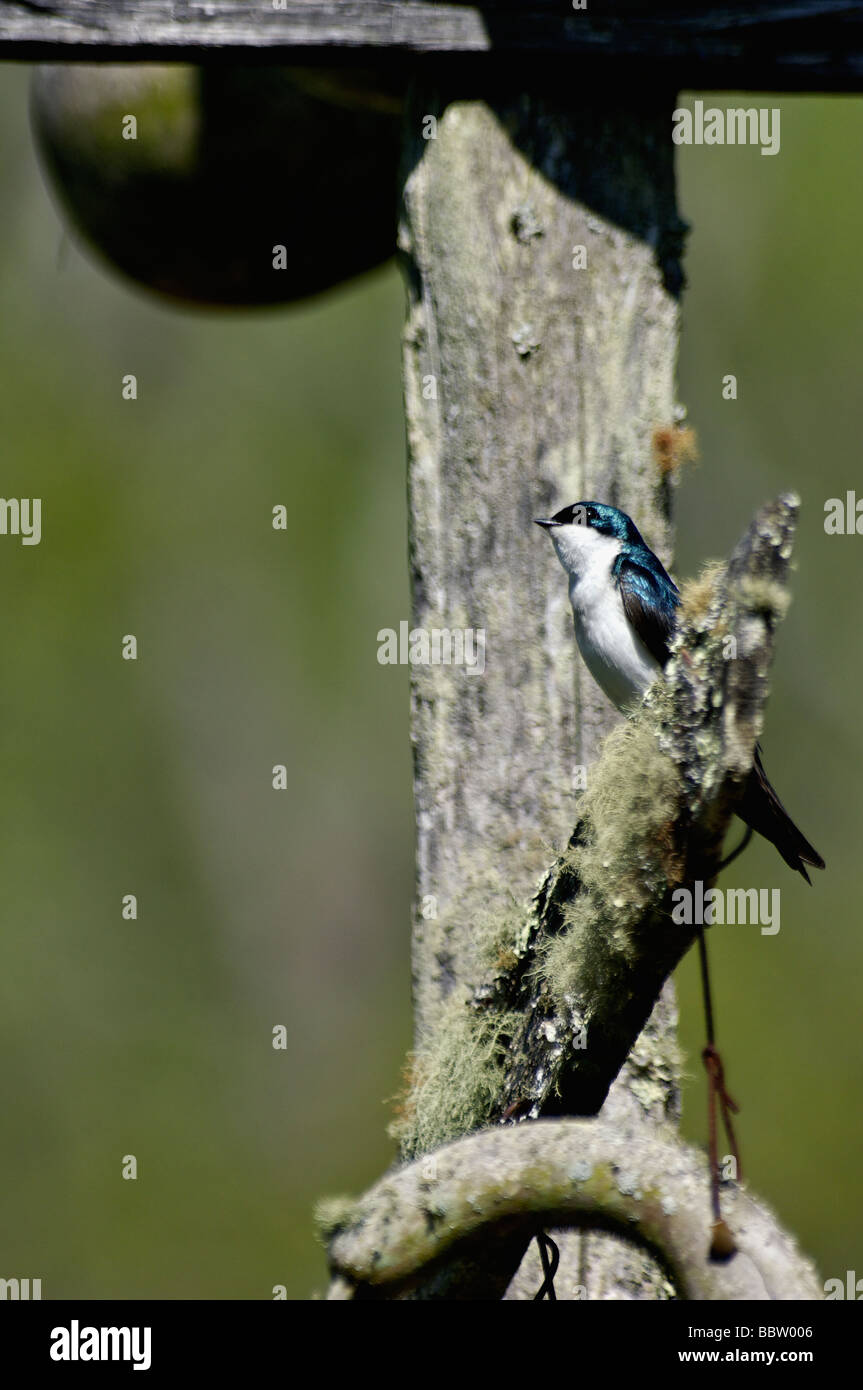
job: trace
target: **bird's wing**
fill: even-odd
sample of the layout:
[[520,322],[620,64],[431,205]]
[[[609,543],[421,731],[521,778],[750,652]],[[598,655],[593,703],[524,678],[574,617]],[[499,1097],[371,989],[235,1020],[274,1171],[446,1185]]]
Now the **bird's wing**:
[[679,593],[673,582],[661,567],[659,573],[630,556],[620,555],[613,566],[613,574],[619,588],[625,613],[641,641],[657,662],[664,667],[669,657],[668,643],[676,625],[676,609],[679,603]]

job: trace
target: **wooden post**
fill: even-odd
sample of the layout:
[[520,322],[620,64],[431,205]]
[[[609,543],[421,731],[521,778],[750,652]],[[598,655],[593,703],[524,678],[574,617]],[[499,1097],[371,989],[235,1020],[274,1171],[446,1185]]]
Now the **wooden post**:
[[[668,559],[667,495],[653,455],[652,432],[674,419],[681,230],[674,197],[669,101],[608,110],[528,93],[484,101],[448,101],[438,92],[419,87],[412,98],[406,124],[404,202],[400,241],[409,293],[405,354],[414,624],[428,631],[463,627],[484,632],[484,673],[435,665],[413,667],[413,729],[418,850],[418,910],[413,938],[417,1067],[430,1067],[466,998],[489,981],[489,926],[503,951],[555,848],[563,848],[577,816],[576,801],[602,737],[618,717],[575,657],[571,613],[556,559],[531,519],[581,497],[609,499],[629,511]],[[673,993],[669,986],[651,1028],[657,1035],[622,1074],[607,1105],[621,1120],[636,1126],[662,1123],[677,1107]],[[611,1236],[568,1236],[561,1282],[584,1283],[581,1240],[591,1245],[587,1279],[593,1297],[628,1280],[661,1288],[662,1272]],[[436,1146],[482,1118],[452,1109],[419,1120],[406,1139],[409,1153]]]

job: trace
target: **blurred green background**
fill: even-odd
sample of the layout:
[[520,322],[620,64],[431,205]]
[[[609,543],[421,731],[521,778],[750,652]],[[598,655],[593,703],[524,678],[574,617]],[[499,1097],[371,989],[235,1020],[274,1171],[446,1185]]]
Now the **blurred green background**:
[[[401,284],[392,265],[305,307],[228,316],[166,308],[86,260],[64,235],[37,168],[27,124],[27,69],[5,64],[0,85],[0,388],[5,496],[43,497],[42,545],[0,544],[0,894],[1,1275],[42,1278],[44,1297],[269,1298],[276,1283],[298,1298],[326,1285],[309,1213],[319,1195],[363,1189],[390,1163],[386,1108],[410,1040],[409,937],[413,844],[406,670],[377,665],[375,633],[409,615],[400,362]],[[860,483],[863,199],[863,104],[852,99],[764,99],[782,110],[781,154],[731,148],[678,150],[681,210],[691,222],[679,379],[703,457],[678,490],[678,576],[729,550],[761,500],[790,485],[804,496],[794,603],[781,633],[765,746],[765,761],[791,811],[829,862],[810,890],[766,846],[753,844],[728,881],[783,889],[780,935],[728,929],[712,945],[719,1029],[749,1177],[831,1278],[863,1265],[859,1172],[863,1153],[863,1078],[858,1001],[863,973],[859,706],[863,650],[857,609],[863,538],[824,535],[823,502]],[[705,1132],[697,961],[679,969],[682,1040],[690,1057],[683,1131],[701,1143]],[[139,637],[138,664],[119,659],[123,634]],[[270,789],[273,764],[288,765],[290,793]],[[139,921],[121,920],[124,893],[139,895]],[[288,506],[288,534],[271,530],[271,508]],[[123,402],[120,379],[136,373],[140,399]],[[722,401],[721,377],[738,375],[739,400]],[[123,1155],[137,1155],[138,1182],[121,1181]],[[274,1025],[287,1026],[288,1051],[272,1050]]]

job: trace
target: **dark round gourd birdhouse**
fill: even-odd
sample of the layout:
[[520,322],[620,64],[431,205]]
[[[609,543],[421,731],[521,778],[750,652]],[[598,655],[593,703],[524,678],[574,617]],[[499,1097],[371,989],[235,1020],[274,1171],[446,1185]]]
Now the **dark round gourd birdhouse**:
[[373,75],[278,67],[205,68],[182,65],[54,65],[36,68],[32,91],[32,120],[43,163],[62,206],[85,242],[133,280],[168,297],[216,305],[248,305],[292,301],[314,294],[381,263],[394,253],[400,104],[398,85],[382,86]]

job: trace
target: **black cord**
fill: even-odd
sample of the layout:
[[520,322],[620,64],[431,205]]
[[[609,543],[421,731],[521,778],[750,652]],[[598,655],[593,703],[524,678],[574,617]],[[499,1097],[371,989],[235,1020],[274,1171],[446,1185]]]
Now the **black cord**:
[[551,1301],[558,1301],[553,1282],[560,1262],[560,1252],[556,1244],[546,1232],[538,1232],[536,1238],[544,1275],[542,1286],[534,1296],[533,1301],[540,1301],[544,1299]]

